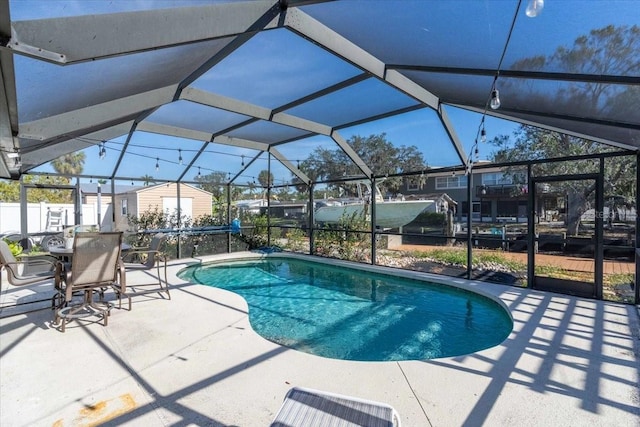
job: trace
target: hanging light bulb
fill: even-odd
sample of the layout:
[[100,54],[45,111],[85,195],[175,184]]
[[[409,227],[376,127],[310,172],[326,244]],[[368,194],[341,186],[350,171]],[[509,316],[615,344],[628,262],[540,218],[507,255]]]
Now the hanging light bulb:
[[180,165],[183,165],[183,158],[181,153],[181,149],[178,149],[179,153],[179,157],[178,161]]
[[475,159],[478,160],[479,158],[479,149],[477,145],[476,145],[474,153],[475,155]]
[[532,18],[536,17],[541,13],[544,6],[544,0],[529,0],[528,4],[526,8],[525,12],[527,16]]
[[100,159],[104,159],[106,155],[105,142],[106,141],[102,141],[99,145],[99,157]]
[[244,167],[245,165],[244,157],[246,156],[242,155],[241,158],[242,159],[241,162],[241,166]]
[[486,135],[486,131],[483,124],[483,126],[481,130],[481,142],[484,143],[485,143],[487,139]]
[[198,168],[198,172],[197,177],[200,178],[201,178],[201,171],[199,166]]
[[159,169],[159,158],[157,157],[156,161],[155,170],[158,171]]
[[490,107],[495,110],[501,107],[501,102],[499,96],[499,92],[498,90],[494,88],[491,93],[491,96]]

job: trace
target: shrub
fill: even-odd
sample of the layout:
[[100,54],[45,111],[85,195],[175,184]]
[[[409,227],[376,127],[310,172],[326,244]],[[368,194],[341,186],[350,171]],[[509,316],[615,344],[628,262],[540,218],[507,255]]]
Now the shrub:
[[19,242],[12,241],[8,239],[4,238],[3,237],[3,241],[5,241],[8,245],[11,252],[14,257],[17,257],[22,254],[23,250],[23,249]]

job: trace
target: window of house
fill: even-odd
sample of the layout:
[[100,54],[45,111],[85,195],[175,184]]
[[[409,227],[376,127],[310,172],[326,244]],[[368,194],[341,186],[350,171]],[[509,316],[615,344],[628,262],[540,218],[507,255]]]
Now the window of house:
[[128,210],[127,199],[122,199],[121,202],[121,215],[124,216],[128,215]]
[[501,172],[495,173],[482,173],[482,183],[485,185],[509,185],[513,183],[512,176],[505,174]]
[[407,190],[410,191],[417,191],[420,189],[419,180],[418,178],[408,178],[407,181]]
[[456,176],[440,177],[436,177],[436,189],[441,190],[447,189],[466,188],[467,186],[467,177],[464,175],[454,175]]

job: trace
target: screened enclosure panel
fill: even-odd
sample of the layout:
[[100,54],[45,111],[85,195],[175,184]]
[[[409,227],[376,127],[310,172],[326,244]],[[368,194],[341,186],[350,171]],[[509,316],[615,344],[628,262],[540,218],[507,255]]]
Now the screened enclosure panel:
[[229,136],[269,144],[286,140],[303,137],[310,133],[307,131],[291,127],[268,121],[264,121],[257,121],[235,130],[231,130],[225,134]]
[[[371,135],[379,135],[384,134],[387,141],[398,150],[409,149],[415,149],[417,154],[421,155],[423,162],[409,162],[405,165],[399,164],[399,170],[394,171],[397,173],[420,170],[437,167],[456,166],[461,164],[461,160],[444,128],[440,119],[435,111],[427,108],[417,110],[342,129],[341,134],[348,139],[359,136],[367,137]],[[377,175],[382,175],[390,172],[387,170],[372,170]],[[480,115],[473,113],[468,114],[474,118],[468,120],[480,120]],[[468,143],[469,138],[461,140]],[[365,158],[367,153],[361,153]]]
[[361,73],[357,68],[339,59],[317,46],[297,36],[287,29],[278,29],[264,32],[256,35],[192,84],[194,87],[268,108],[277,108],[350,78]]
[[[0,140],[4,164],[0,172],[11,178],[29,171],[45,172],[51,159],[82,149],[87,160],[82,179],[94,175],[158,175],[158,179],[193,179],[203,166],[196,154],[207,141],[264,151],[283,145],[285,165],[272,157],[272,173],[280,183],[292,180],[291,166],[303,159],[307,139],[336,132],[337,140],[385,134],[394,147],[414,147],[424,157],[415,167],[459,166],[470,157],[477,161],[491,160],[490,148],[475,144],[481,124],[487,128],[488,137],[505,134],[501,118],[593,139],[623,149],[640,145],[640,94],[638,90],[640,38],[636,17],[640,11],[637,1],[547,2],[541,15],[531,19],[523,13],[527,2],[462,0],[455,2],[417,1],[393,2],[354,1],[283,3],[265,1],[55,2],[0,0],[6,3],[12,15],[3,18],[8,45],[3,51],[3,84],[7,88]],[[182,158],[191,157],[192,164],[177,165],[181,143],[154,145],[140,163],[125,156],[116,171],[111,154],[126,134],[137,141],[141,132],[187,140]],[[391,171],[353,156],[344,165],[361,163],[366,167],[344,173],[383,175],[408,172],[406,164]],[[207,169],[221,171],[232,177],[246,175],[240,162],[232,165],[206,164]],[[493,85],[499,90],[502,106],[496,111],[487,107]],[[159,33],[156,18],[169,22],[194,23]],[[95,161],[103,140],[109,159]],[[197,17],[209,17],[213,26],[203,27],[193,20]],[[270,167],[265,159],[250,166],[259,172]],[[73,29],[95,29],[95,37],[87,38]],[[20,151],[22,162],[9,161],[15,147]],[[68,56],[68,63],[50,56],[57,53]],[[136,173],[126,170],[136,163]],[[106,38],[111,27],[117,32]]]
[[165,181],[176,181],[182,174],[191,160],[204,143],[197,141],[146,132],[135,132],[126,147],[125,154],[116,172],[118,176],[127,177],[134,179],[145,176],[147,179]]
[[21,121],[26,122],[145,92],[178,83],[198,68],[213,54],[222,48],[229,41],[223,40],[215,40],[187,45],[76,64],[65,67],[20,56],[15,58],[16,68],[16,87],[20,95],[18,105]]
[[[336,2],[307,6],[302,10],[388,64],[426,65],[456,67],[496,68],[517,2],[500,2],[458,1],[454,3],[414,0],[400,2]],[[478,51],[487,52],[483,55],[477,55]],[[451,30],[454,25],[457,31]]]
[[187,129],[214,134],[226,129],[244,122],[251,117],[231,112],[184,100],[178,100],[161,106],[145,119],[147,121]]
[[381,115],[417,105],[417,101],[375,79],[367,79],[367,80],[308,102],[285,111],[293,115],[334,127],[365,119],[374,116]]
[[[227,3],[234,0],[169,0],[138,2],[103,0],[82,1],[72,0],[57,0],[53,2],[46,0],[18,0],[24,7],[17,8],[12,8],[12,19],[17,21],[57,17],[80,16],[90,14],[101,14],[122,12],[141,11],[154,9],[196,6],[206,3]],[[17,2],[12,0],[12,4]]]

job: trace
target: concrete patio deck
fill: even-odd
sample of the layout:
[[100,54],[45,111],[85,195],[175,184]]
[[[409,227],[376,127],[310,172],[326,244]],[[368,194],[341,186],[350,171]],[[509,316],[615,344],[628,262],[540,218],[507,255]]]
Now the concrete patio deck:
[[[47,309],[17,315],[14,308],[3,308],[0,314],[0,423],[3,427],[119,425],[144,426],[269,426],[288,389],[294,386],[310,387],[389,403],[400,413],[403,426],[640,426],[640,334],[637,306],[590,300],[487,283],[451,279],[500,298],[509,308],[514,319],[514,330],[500,346],[465,356],[423,361],[383,362],[354,362],[322,358],[283,347],[263,339],[250,327],[245,300],[237,295],[215,288],[184,282],[175,275],[188,264],[220,258],[220,256],[175,261],[170,265],[171,301],[154,294],[133,297],[133,311],[113,309],[107,328],[97,323],[71,322],[64,334],[51,327],[52,311]],[[3,280],[2,305],[50,296],[52,284],[13,289]],[[142,277],[129,274],[128,283],[134,283]]]

